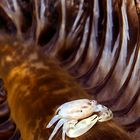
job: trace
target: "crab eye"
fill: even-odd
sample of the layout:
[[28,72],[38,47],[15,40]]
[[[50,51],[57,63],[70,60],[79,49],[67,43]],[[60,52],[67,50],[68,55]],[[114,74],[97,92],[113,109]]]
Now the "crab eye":
[[92,103],[97,104],[97,101],[96,100],[92,100]]

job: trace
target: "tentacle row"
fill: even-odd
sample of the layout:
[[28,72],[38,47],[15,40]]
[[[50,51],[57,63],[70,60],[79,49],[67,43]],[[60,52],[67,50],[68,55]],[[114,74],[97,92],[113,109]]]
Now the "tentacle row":
[[[140,115],[138,98],[139,100],[140,86],[140,71],[140,54],[139,52],[140,48],[139,41],[140,43],[139,26],[139,10],[136,5],[134,1],[128,1],[124,0],[112,3],[112,0],[107,0],[103,2],[94,0],[92,4],[90,1],[86,3],[89,7],[89,9],[85,9],[84,13],[88,12],[85,21],[85,29],[92,31],[90,32],[83,32],[81,42],[79,46],[82,45],[83,48],[81,53],[79,55],[80,47],[76,53],[74,49],[72,55],[68,58],[63,58],[62,65],[75,77],[76,81],[80,82],[87,91],[95,98],[101,103],[111,108],[113,111],[117,119],[124,122],[121,122],[127,130],[134,131],[139,131],[137,129],[140,125],[138,120]],[[99,8],[97,11],[98,18],[94,16],[95,12],[95,4],[97,7],[97,2]],[[94,18],[96,18],[98,25],[95,24]],[[132,16],[135,17],[135,21],[132,21]],[[95,28],[98,28],[97,32],[95,34]],[[93,40],[93,34],[96,37]],[[134,119],[128,119],[132,117]],[[91,7],[91,11],[89,10]],[[94,52],[96,49],[96,53]]]
[[16,129],[16,125],[15,124],[10,117],[10,110],[7,103],[6,99],[7,97],[7,93],[5,89],[4,88],[3,82],[0,78],[0,139],[3,140],[9,140],[7,139],[14,140],[19,140],[20,138],[20,133],[18,129]]
[[80,83],[86,91],[100,102],[113,110],[116,119],[129,131],[137,138],[140,130],[136,129],[140,127],[140,104],[139,100],[140,96],[140,33],[140,4],[138,0],[84,0],[30,0],[26,1],[18,0],[1,0],[0,5],[0,38],[2,38],[3,34],[14,35],[21,40],[34,42],[44,54],[54,56],[60,60],[60,65],[70,73],[74,77],[76,81]]

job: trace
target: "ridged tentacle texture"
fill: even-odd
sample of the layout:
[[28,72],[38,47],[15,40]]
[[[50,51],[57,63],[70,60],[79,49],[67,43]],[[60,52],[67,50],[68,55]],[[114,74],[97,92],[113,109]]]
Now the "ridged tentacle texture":
[[7,103],[6,99],[7,97],[7,93],[5,89],[4,88],[3,82],[1,78],[0,81],[0,138],[3,140],[9,140],[7,139],[11,138],[11,140],[19,140],[20,136],[20,134],[19,130],[16,129],[16,126],[12,119],[11,117],[10,119],[10,110]]
[[[140,3],[136,0],[33,0],[0,0],[0,77],[4,80],[5,86],[8,91],[8,104],[11,111],[11,117],[15,122],[21,133],[22,140],[41,140],[49,137],[51,131],[45,129],[45,125],[50,119],[54,113],[56,108],[63,103],[74,99],[83,98],[89,98],[94,99],[110,108],[114,113],[114,118],[117,123],[122,125],[135,140],[139,140],[140,136],[140,98],[140,24]],[[10,138],[12,134],[7,130]],[[2,114],[0,110],[0,123]],[[5,131],[2,135],[6,135]]]

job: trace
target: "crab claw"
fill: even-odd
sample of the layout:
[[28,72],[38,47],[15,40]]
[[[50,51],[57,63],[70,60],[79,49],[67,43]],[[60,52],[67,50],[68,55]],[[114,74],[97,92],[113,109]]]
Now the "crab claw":
[[87,131],[93,127],[93,125],[95,125],[98,120],[98,116],[96,115],[92,115],[92,116],[83,120],[82,120],[76,124],[72,127],[68,128],[70,129],[66,131],[67,136],[69,136],[71,138],[79,137],[80,136],[87,132]]
[[99,104],[96,106],[96,108],[95,112],[102,112],[107,110],[108,108],[106,106]]
[[107,121],[112,119],[113,118],[113,114],[111,110],[109,109],[107,110],[106,111],[101,113],[100,117],[99,115],[99,120],[97,121],[102,122]]

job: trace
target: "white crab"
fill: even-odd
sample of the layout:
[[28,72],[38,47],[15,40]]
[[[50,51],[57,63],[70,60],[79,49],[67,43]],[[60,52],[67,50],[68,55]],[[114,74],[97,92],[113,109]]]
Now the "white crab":
[[[57,120],[58,122],[49,138],[49,140],[53,140],[52,139],[57,132],[61,126],[63,126],[62,137],[63,140],[65,140],[65,135],[66,135],[71,138],[74,138],[82,135],[88,131],[97,121],[101,122],[106,121],[112,119],[113,115],[111,111],[106,107],[97,103],[95,100],[83,99],[78,99],[80,100],[76,100],[65,103],[58,108],[56,112],[57,114],[51,120],[47,126],[47,128],[50,128]],[[97,111],[99,115],[95,114]]]

